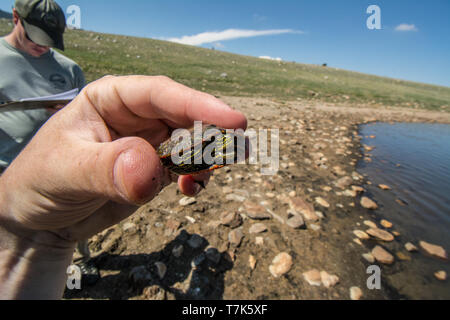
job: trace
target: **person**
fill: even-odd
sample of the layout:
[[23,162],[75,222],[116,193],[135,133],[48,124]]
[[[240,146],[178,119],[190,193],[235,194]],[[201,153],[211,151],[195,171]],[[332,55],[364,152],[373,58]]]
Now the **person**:
[[[64,51],[63,35],[66,25],[64,13],[57,3],[52,0],[16,0],[13,11],[14,30],[4,38],[0,38],[0,74],[5,75],[0,78],[0,102],[15,101],[24,98],[31,98],[56,94],[75,89],[81,90],[85,84],[85,79],[81,68],[74,62],[51,48],[51,46]],[[42,125],[57,110],[48,110],[42,109],[7,112],[0,112],[0,174],[18,154]],[[79,258],[78,265],[81,267],[84,281],[93,285],[99,277],[99,272],[90,259],[90,253],[86,239],[78,244]]]
[[246,129],[247,119],[241,112],[234,110],[214,96],[188,88],[166,77],[132,76],[119,77],[107,76],[90,84],[68,105],[50,118],[0,177],[0,299],[61,299],[66,283],[66,270],[70,263],[76,242],[89,237],[123,220],[136,210],[136,206],[150,201],[166,186],[177,180],[181,193],[193,197],[202,189],[199,182],[207,185],[209,174],[190,175],[175,177],[163,167],[155,150],[161,142],[169,138],[173,129],[191,127],[196,120],[230,129]]

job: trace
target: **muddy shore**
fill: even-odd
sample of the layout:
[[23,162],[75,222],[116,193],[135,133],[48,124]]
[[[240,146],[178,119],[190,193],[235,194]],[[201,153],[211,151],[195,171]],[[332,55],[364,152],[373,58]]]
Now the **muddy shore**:
[[[362,256],[378,245],[393,253],[394,249],[416,239],[403,239],[401,235],[396,236],[395,228],[384,228],[374,210],[363,208],[360,203],[366,178],[356,172],[357,162],[363,160],[361,140],[358,134],[358,125],[374,121],[393,122],[431,122],[450,123],[450,113],[421,111],[409,109],[367,108],[363,106],[330,106],[299,101],[289,102],[250,98],[220,97],[227,103],[246,114],[249,120],[249,129],[278,128],[280,132],[280,168],[276,175],[262,176],[259,165],[237,165],[215,171],[207,188],[196,198],[180,204],[182,197],[174,184],[167,188],[153,201],[143,206],[130,218],[90,239],[89,246],[102,277],[95,285],[75,291],[66,290],[65,298],[74,299],[350,299],[350,287],[359,287],[362,293],[361,299],[413,299],[417,297],[402,294],[396,284],[382,277],[381,290],[369,290],[366,285],[368,275],[365,271],[369,265],[376,264],[386,273],[401,273],[405,262],[396,257],[393,264],[370,262]],[[358,239],[353,230],[368,230],[367,221],[375,223],[377,227],[394,235],[394,241],[387,242],[371,237],[366,240]],[[323,281],[312,285],[305,278],[304,273],[314,269],[336,276],[339,281],[326,287]],[[283,251],[293,259],[287,271],[276,277],[270,270],[273,259]]]

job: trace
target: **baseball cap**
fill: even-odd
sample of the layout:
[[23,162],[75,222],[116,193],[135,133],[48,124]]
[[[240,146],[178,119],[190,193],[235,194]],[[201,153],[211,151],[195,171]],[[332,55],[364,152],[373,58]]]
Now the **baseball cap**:
[[31,40],[37,44],[44,46],[53,47],[64,50],[63,34],[66,26],[66,22],[64,13],[60,6],[53,0],[15,0],[15,8],[23,24],[25,30]]

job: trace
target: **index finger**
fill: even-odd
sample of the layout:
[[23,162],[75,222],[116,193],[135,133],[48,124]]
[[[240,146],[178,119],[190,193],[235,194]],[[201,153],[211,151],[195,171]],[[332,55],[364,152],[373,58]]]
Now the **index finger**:
[[124,77],[107,77],[97,81],[96,85],[88,86],[85,93],[102,117],[108,122],[116,123],[118,120],[138,122],[145,119],[162,120],[173,128],[193,126],[194,121],[202,121],[208,124],[213,124],[225,128],[236,129],[240,128],[245,130],[247,126],[247,119],[241,112],[234,110],[223,102],[213,96],[187,87],[163,76],[152,77],[148,76],[128,76]]

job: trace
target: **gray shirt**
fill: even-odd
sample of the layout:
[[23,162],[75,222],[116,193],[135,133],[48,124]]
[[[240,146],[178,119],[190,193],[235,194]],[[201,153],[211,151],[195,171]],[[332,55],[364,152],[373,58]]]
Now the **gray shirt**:
[[[17,101],[21,99],[52,95],[79,88],[80,92],[85,84],[84,76],[80,67],[73,61],[53,50],[37,58],[19,50],[10,45],[4,38],[0,38],[0,103],[10,101]],[[31,110],[4,112],[0,112],[0,167],[8,166],[32,138],[36,132],[48,119],[50,115],[47,110]]]

